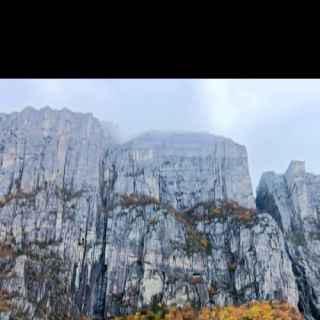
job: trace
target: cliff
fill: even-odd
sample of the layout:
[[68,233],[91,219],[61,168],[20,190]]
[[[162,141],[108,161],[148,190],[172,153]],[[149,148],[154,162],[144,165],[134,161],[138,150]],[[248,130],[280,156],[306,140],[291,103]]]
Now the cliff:
[[[57,317],[79,319],[82,314],[96,319],[135,312],[137,308],[159,302],[183,304],[189,302],[198,307],[216,304],[242,303],[255,299],[286,299],[294,306],[301,302],[302,290],[297,275],[293,250],[287,249],[286,230],[291,212],[286,206],[288,199],[278,207],[276,200],[271,205],[260,205],[260,213],[256,212],[249,173],[246,148],[229,139],[205,133],[175,133],[149,132],[121,145],[106,124],[102,123],[89,114],[74,113],[67,110],[55,111],[49,108],[38,110],[28,108],[20,113],[1,114],[0,119],[0,293],[7,304],[5,318],[44,319]],[[292,203],[304,213],[294,212],[295,223],[314,214],[312,207],[318,201],[304,190],[317,189],[313,184],[295,177],[302,168],[288,172],[288,179],[306,193]],[[275,178],[275,184],[282,186],[282,178]]]
[[320,176],[314,175],[305,171],[305,163],[301,161],[292,161],[289,166],[285,174],[281,175],[270,172],[264,174],[261,179],[257,192],[257,208],[269,212],[275,219],[281,227],[286,241],[287,251],[292,262],[297,285],[299,289],[299,307],[304,312],[306,319],[320,319],[320,287],[319,283],[320,277],[319,271],[320,255],[320,235],[319,231],[320,223],[320,212],[319,208],[320,202],[319,192],[320,188]]

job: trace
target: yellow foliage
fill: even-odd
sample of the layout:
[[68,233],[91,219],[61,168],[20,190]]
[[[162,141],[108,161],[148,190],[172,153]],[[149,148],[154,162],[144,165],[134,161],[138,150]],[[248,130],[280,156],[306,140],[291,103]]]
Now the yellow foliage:
[[220,214],[221,213],[221,209],[217,207],[215,208],[211,211],[215,214]]
[[207,248],[209,245],[209,241],[206,239],[201,239],[201,241],[200,241],[202,246],[205,248]]
[[302,316],[295,308],[284,302],[280,303],[281,302],[259,301],[261,302],[254,301],[245,305],[237,306],[230,305],[224,307],[204,308],[200,310],[197,310],[189,306],[181,308],[172,308],[166,311],[166,313],[161,315],[149,311],[125,317],[119,317],[114,320],[147,320],[151,319],[158,320],[164,319],[165,320],[303,320]]
[[208,289],[208,293],[209,297],[211,297],[216,294],[217,290],[213,287],[211,285]]

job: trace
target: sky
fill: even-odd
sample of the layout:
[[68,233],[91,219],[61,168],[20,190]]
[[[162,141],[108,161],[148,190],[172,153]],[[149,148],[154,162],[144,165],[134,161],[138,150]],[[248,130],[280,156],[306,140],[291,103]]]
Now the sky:
[[100,120],[110,121],[118,126],[123,140],[128,139],[148,130],[193,131],[208,132],[225,136],[247,147],[250,173],[255,191],[263,171],[274,171],[282,174],[287,168],[291,160],[305,160],[307,171],[320,175],[320,138],[320,80],[314,79],[276,79],[124,79],[0,79],[0,113],[20,111],[27,106],[38,108],[49,106],[55,109],[67,108],[79,112],[90,112]]

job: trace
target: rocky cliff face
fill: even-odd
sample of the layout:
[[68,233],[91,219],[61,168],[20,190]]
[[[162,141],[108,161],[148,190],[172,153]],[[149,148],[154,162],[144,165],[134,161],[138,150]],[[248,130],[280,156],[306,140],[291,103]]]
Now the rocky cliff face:
[[[106,248],[110,276],[107,297],[108,310],[113,314],[120,312],[132,312],[136,306],[142,306],[153,301],[184,303],[189,300],[200,306],[209,303],[222,304],[243,302],[253,299],[287,298],[293,304],[297,304],[298,296],[290,261],[285,251],[285,245],[282,234],[274,220],[268,214],[256,216],[254,211],[255,205],[247,165],[247,156],[245,148],[227,139],[205,134],[164,134],[155,132],[144,135],[115,149],[106,171],[114,177],[114,204],[120,203],[112,212],[109,219],[110,231],[109,244]],[[239,206],[227,208],[221,203],[236,200]]]
[[[294,214],[286,207],[288,199],[278,207],[276,200],[271,201],[273,190],[268,191],[268,201],[259,201],[261,213],[257,216],[248,169],[246,148],[228,139],[207,134],[150,132],[124,144],[117,144],[109,129],[91,115],[73,113],[67,110],[57,111],[46,108],[37,111],[28,107],[23,112],[0,116],[0,294],[8,303],[5,317],[15,319],[22,315],[24,319],[50,319],[58,316],[79,319],[80,315],[89,315],[98,320],[110,315],[129,313],[145,305],[159,302],[183,304],[188,301],[195,305],[240,303],[255,299],[286,299],[293,305],[300,303],[305,291],[309,294],[316,276],[311,270],[296,264],[294,259],[297,255],[286,241],[287,233],[281,231],[291,227],[298,228],[302,221],[316,216],[317,199],[314,192],[317,177],[308,176],[307,181],[295,178],[295,170],[289,170],[288,179],[306,194],[293,200]],[[311,280],[302,285],[296,278],[298,272],[309,272]],[[274,182],[282,191],[282,180]],[[309,299],[305,304],[311,306],[312,296],[308,295]]]
[[320,319],[320,281],[320,235],[319,231],[320,223],[320,193],[320,177],[306,172],[305,167],[305,163],[300,161],[292,161],[288,169],[282,176],[269,171],[262,176],[257,192],[257,207],[270,213],[275,219],[281,227],[285,238],[287,251],[292,262],[297,285],[299,289],[299,308],[304,311],[306,319]]
[[47,108],[37,111],[28,107],[23,112],[6,115],[1,115],[0,128],[0,211],[0,240],[12,248],[1,284],[3,290],[9,291],[18,305],[15,309],[33,319],[41,318],[54,312],[64,314],[71,304],[72,297],[71,278],[76,262],[80,267],[86,253],[85,247],[79,245],[83,238],[89,238],[96,233],[96,217],[99,210],[100,179],[99,164],[102,160],[107,146],[113,144],[106,129],[91,114],[76,114],[67,110],[55,111]]

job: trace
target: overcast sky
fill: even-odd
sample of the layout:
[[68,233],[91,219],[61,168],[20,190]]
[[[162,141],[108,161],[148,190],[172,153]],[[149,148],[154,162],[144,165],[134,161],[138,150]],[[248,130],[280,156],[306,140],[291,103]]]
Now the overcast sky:
[[119,126],[124,139],[152,129],[171,130],[205,131],[229,137],[247,147],[249,158],[249,164],[254,190],[257,185],[262,172],[272,170],[280,173],[285,171],[292,159],[306,161],[307,170],[320,175],[320,143],[319,139],[320,111],[320,80],[150,80],[9,80],[1,79],[0,84],[0,112],[20,111],[27,106],[38,108],[45,106],[60,109],[65,107],[78,112],[91,112],[99,119],[113,122]]

